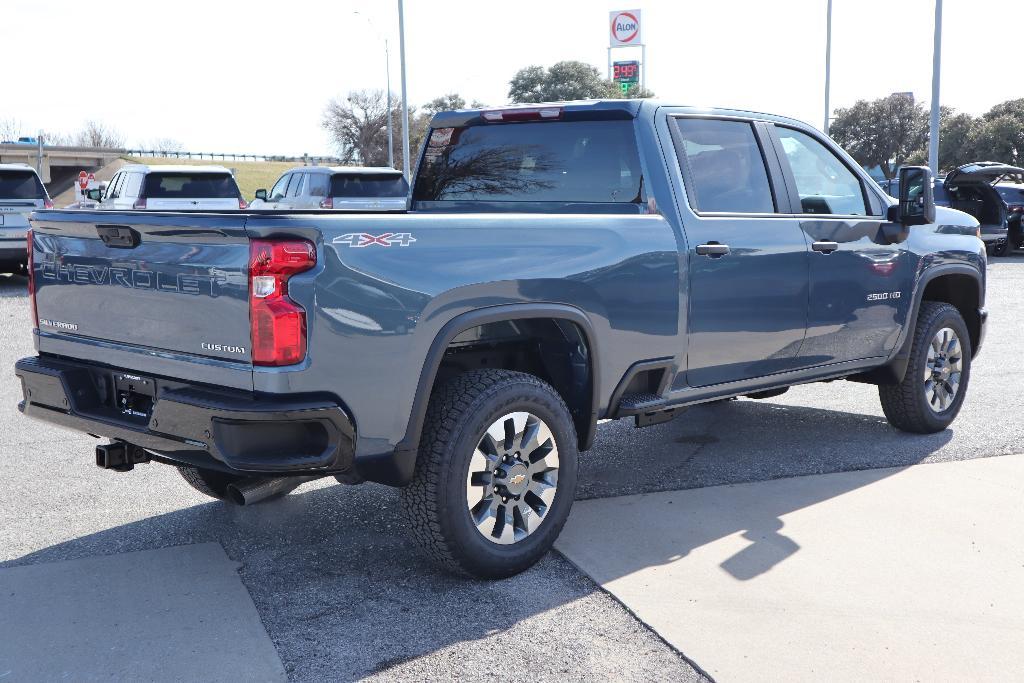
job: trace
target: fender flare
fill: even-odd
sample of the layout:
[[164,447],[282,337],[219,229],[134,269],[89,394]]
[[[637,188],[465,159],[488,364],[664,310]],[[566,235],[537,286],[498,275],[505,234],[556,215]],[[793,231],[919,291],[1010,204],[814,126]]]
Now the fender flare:
[[[911,306],[907,314],[907,319],[893,352],[886,364],[875,371],[867,372],[862,376],[869,381],[887,384],[898,384],[905,377],[923,295],[929,283],[940,277],[951,275],[966,275],[975,280],[978,285],[979,299],[976,306],[981,307],[985,288],[982,273],[975,267],[962,263],[958,264],[945,264],[929,267],[922,271],[916,282]],[[971,351],[977,353],[976,348]]]
[[449,320],[436,335],[430,346],[422,368],[405,434],[389,458],[369,458],[359,462],[360,472],[366,479],[395,486],[406,485],[412,478],[431,391],[446,350],[453,339],[466,330],[488,323],[535,318],[551,318],[568,321],[579,326],[587,348],[590,371],[591,402],[589,419],[585,429],[580,430],[580,450],[587,450],[594,440],[599,407],[600,375],[595,332],[590,320],[582,310],[570,305],[551,303],[524,303],[492,306],[465,312]]

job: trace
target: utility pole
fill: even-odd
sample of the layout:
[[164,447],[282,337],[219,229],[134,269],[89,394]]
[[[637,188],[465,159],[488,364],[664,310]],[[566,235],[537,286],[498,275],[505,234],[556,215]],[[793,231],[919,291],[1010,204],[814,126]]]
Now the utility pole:
[[403,135],[403,172],[406,179],[410,180],[410,155],[409,122],[407,98],[404,22],[403,0],[398,0],[398,5],[400,44],[401,85]]
[[935,0],[934,42],[933,53],[933,63],[929,149],[929,166],[933,174],[937,176],[938,170],[939,137],[940,89],[941,36],[942,14],[942,0]]
[[826,44],[825,65],[825,83],[824,102],[825,108],[823,128],[824,135],[829,136],[830,116],[830,76],[831,54],[832,18],[832,0],[827,0]]

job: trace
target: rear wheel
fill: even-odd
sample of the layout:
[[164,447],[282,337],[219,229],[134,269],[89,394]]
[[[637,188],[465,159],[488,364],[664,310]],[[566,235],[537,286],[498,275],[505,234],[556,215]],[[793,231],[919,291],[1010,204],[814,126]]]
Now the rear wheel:
[[1009,254],[1012,250],[1010,246],[1010,240],[1009,235],[1006,240],[997,244],[992,250],[992,255],[999,257],[1005,256]]
[[879,385],[879,394],[884,414],[890,423],[901,430],[919,433],[932,433],[944,430],[956,417],[964,400],[970,375],[971,351],[970,340],[966,326],[958,310],[946,302],[922,302],[905,377],[901,383],[894,385]]
[[213,470],[190,466],[177,466],[178,471],[188,484],[201,493],[210,497],[221,500],[227,500],[227,488],[230,484],[241,481],[243,477]]
[[529,374],[503,370],[484,370],[464,373],[439,388],[431,398],[413,480],[402,492],[402,507],[416,539],[438,563],[457,573],[484,578],[503,578],[527,569],[551,548],[567,518],[575,495],[578,456],[575,430],[567,407],[552,386]]

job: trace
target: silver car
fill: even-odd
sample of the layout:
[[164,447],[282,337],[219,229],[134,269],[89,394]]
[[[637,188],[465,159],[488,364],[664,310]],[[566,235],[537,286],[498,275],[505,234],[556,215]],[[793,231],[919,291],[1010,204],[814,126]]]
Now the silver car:
[[327,209],[359,211],[398,211],[407,209],[408,184],[401,171],[390,168],[364,167],[316,167],[306,166],[290,169],[281,176],[270,191],[258,189],[250,209],[282,209],[286,210]]
[[26,233],[29,226],[28,219],[30,213],[38,209],[53,208],[53,204],[35,169],[25,164],[0,164],[0,272],[17,272],[26,264]]

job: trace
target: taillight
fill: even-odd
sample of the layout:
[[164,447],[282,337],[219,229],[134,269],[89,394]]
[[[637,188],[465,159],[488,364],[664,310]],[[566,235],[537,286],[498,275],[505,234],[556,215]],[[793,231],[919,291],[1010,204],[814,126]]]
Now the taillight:
[[481,112],[481,116],[485,121],[492,122],[527,121],[550,120],[556,120],[562,117],[562,109],[556,106],[554,107],[542,107],[516,108],[501,110],[490,110]]
[[50,198],[46,197],[43,201],[44,209],[52,209],[54,208],[54,204]]
[[319,207],[322,209],[334,209],[333,201],[333,197],[326,197],[319,202]]
[[238,206],[239,210],[244,210],[248,208],[248,204],[243,198],[239,197],[238,200]]
[[250,245],[249,282],[250,292],[250,316],[253,365],[282,366],[301,362],[306,356],[306,317],[304,309],[288,297],[288,279],[293,275],[313,268],[316,263],[316,251],[313,243],[303,240],[253,240]]
[[145,210],[147,207],[147,201],[145,197],[137,198],[133,204],[133,209],[138,210]]
[[33,244],[34,238],[33,231],[31,228],[27,231],[26,256],[26,265],[28,280],[28,289],[32,314],[33,330],[39,327],[34,278],[33,259]]

